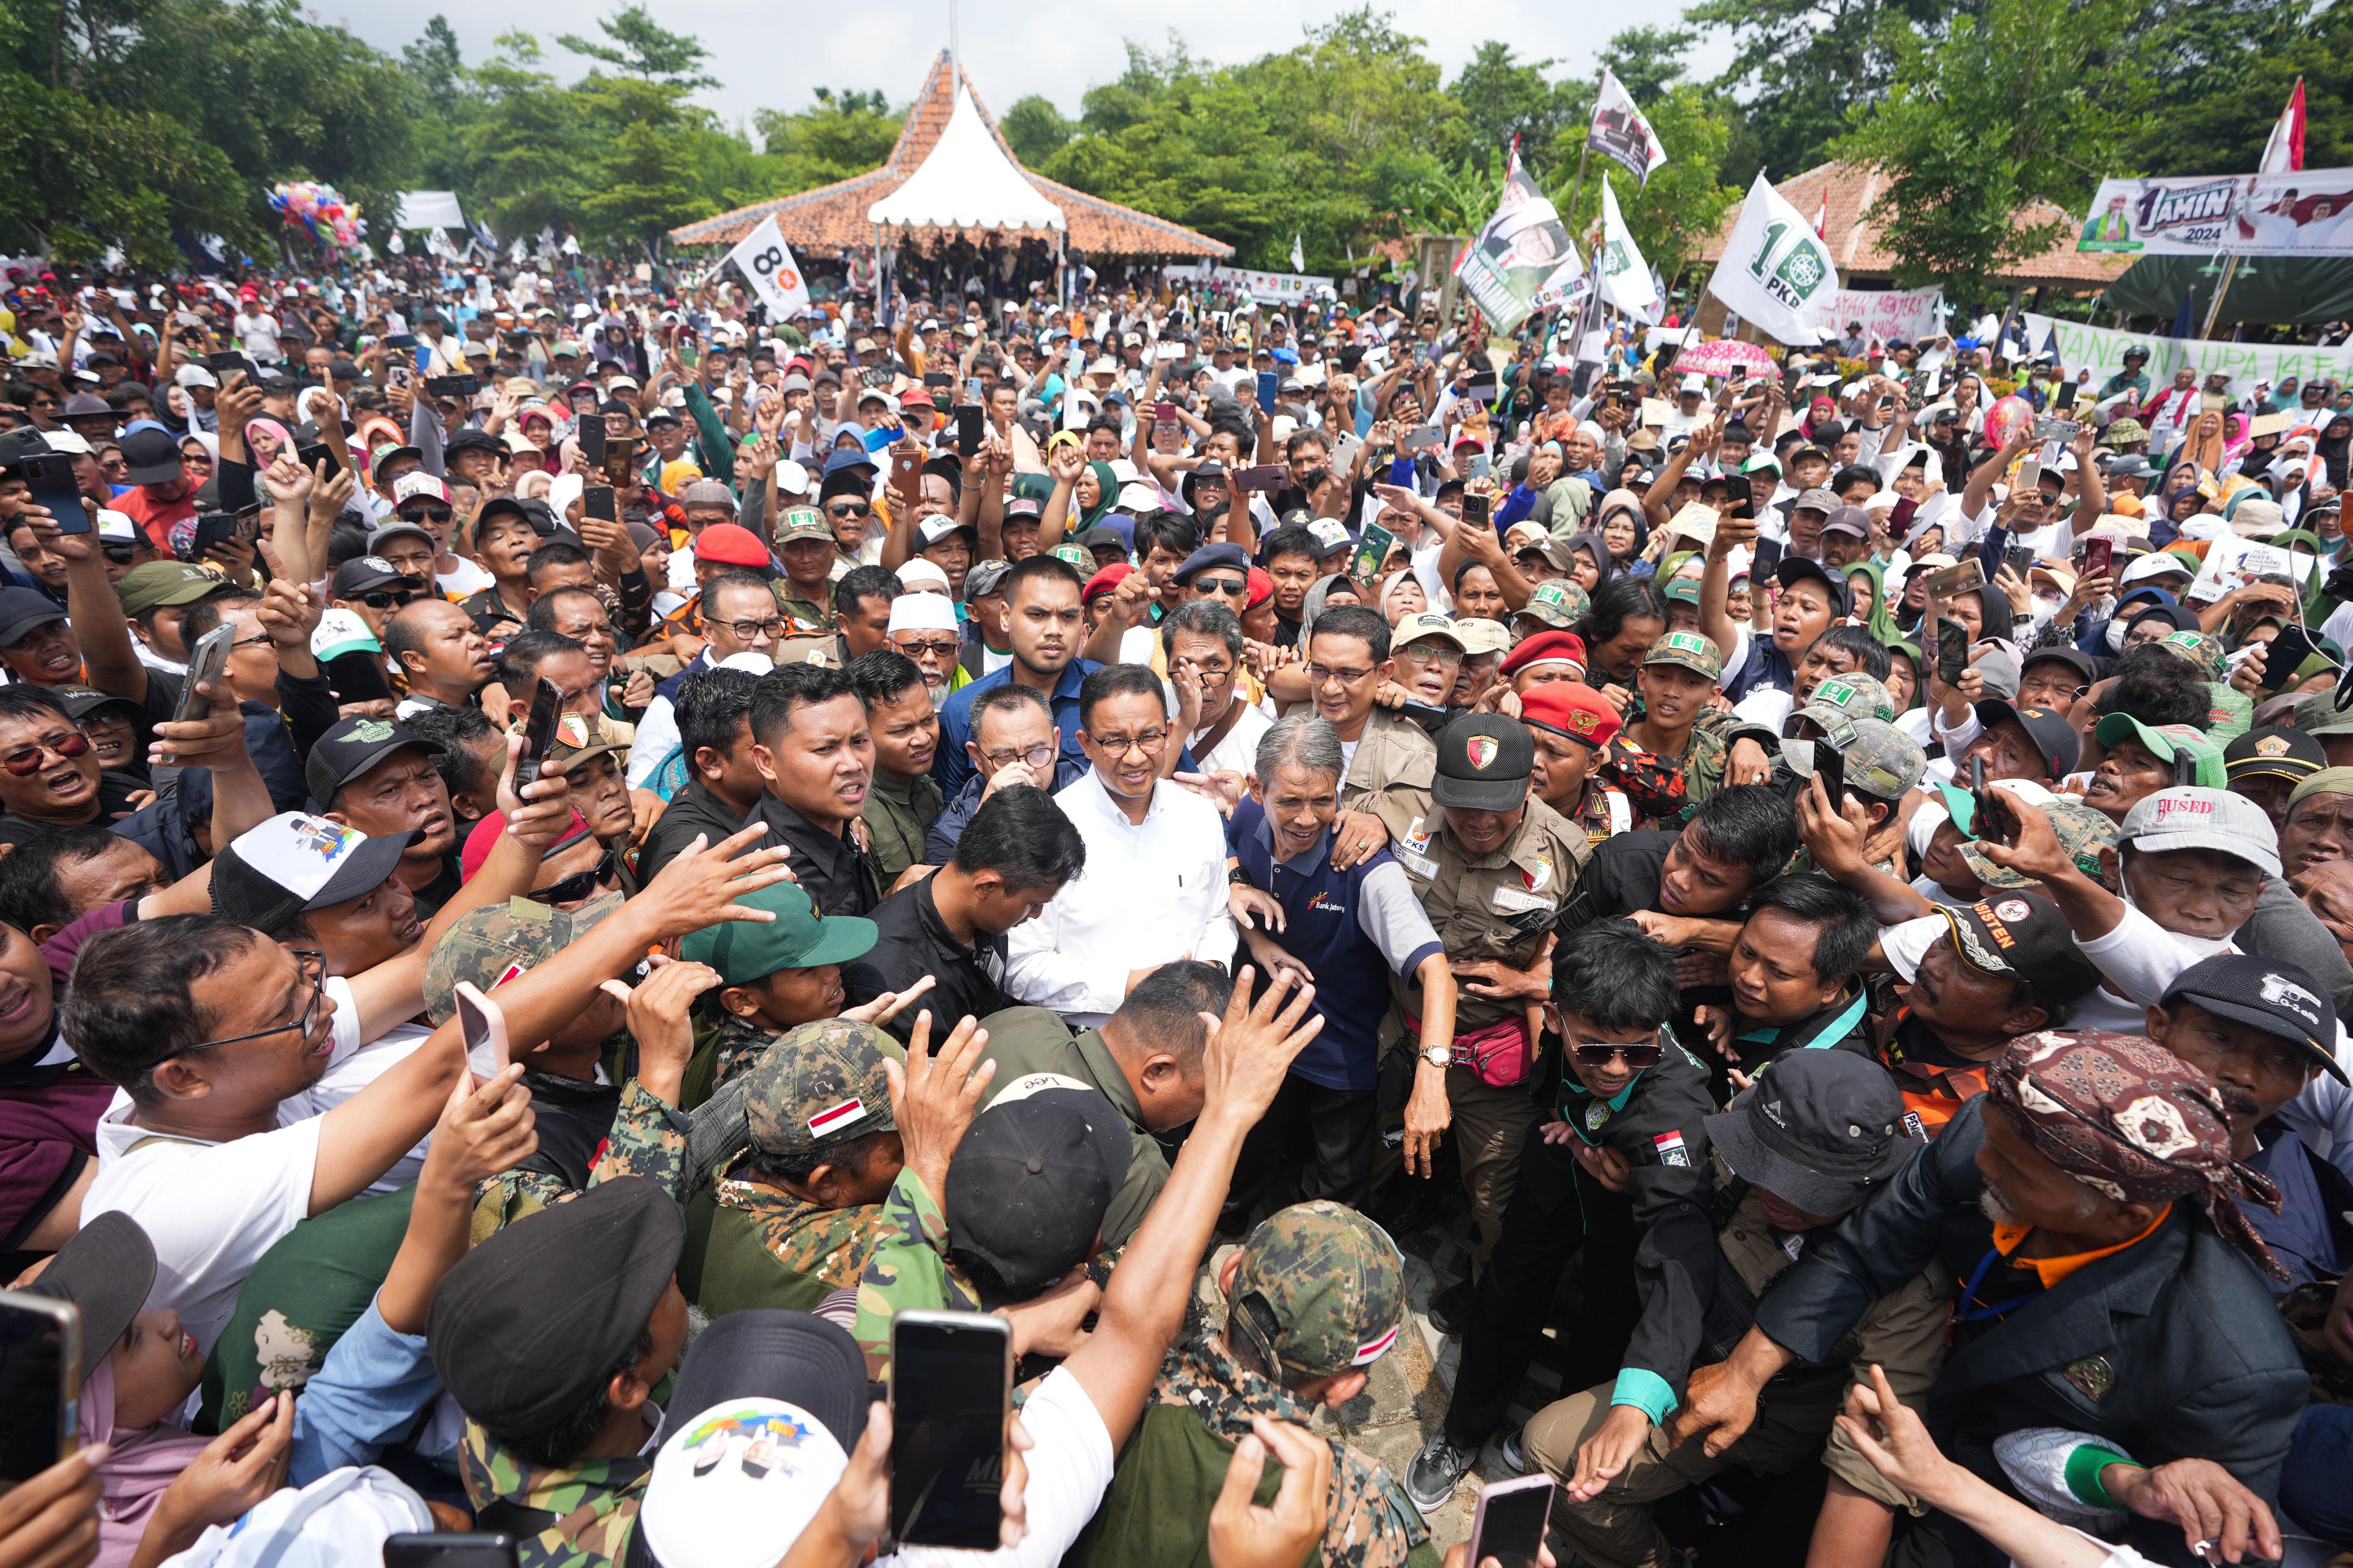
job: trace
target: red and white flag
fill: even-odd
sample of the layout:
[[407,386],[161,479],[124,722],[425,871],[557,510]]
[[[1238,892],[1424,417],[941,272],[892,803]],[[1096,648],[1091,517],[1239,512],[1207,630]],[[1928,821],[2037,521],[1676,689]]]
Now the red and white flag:
[[2269,137],[2259,165],[2258,173],[2270,174],[2300,172],[2305,166],[2306,131],[2306,100],[2304,78],[2299,77],[2289,99]]
[[1812,227],[1818,237],[1826,239],[1826,229],[1828,215],[1827,193],[1826,189],[1818,205],[1817,210],[1812,220]]

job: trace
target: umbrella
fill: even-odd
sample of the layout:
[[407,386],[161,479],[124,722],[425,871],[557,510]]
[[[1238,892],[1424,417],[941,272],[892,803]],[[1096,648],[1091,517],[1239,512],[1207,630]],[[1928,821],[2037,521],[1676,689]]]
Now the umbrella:
[[1779,367],[1760,345],[1742,341],[1726,339],[1685,345],[1676,355],[1672,368],[1681,373],[1716,375],[1727,374],[1736,365],[1764,374],[1778,374]]

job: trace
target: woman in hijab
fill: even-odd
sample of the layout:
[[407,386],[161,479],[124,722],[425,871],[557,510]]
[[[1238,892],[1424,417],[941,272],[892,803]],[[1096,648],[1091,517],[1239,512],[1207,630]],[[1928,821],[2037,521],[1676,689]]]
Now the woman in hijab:
[[2227,445],[2224,416],[2218,411],[2208,410],[2197,416],[2172,457],[2168,468],[2182,464],[2192,465],[2205,474],[2220,473],[2224,466]]
[[1568,579],[1590,596],[1597,594],[1618,574],[1610,550],[1599,533],[1588,531],[1574,535],[1568,542],[1571,563]]
[[2339,490],[2346,489],[2349,457],[2353,457],[2353,413],[2337,412],[2330,416],[2323,427],[2316,450],[2330,485]]
[[290,432],[276,419],[264,416],[248,421],[244,431],[246,444],[252,456],[252,466],[258,470],[266,470],[280,451],[291,448],[294,444]]
[[1608,551],[1613,574],[1622,573],[1636,575],[1651,575],[1655,567],[1644,555],[1650,534],[1641,497],[1630,489],[1610,489],[1602,500],[1588,531],[1598,534]]
[[1334,574],[1317,579],[1303,597],[1301,615],[1302,644],[1311,636],[1316,618],[1327,608],[1363,604],[1364,598],[1360,585],[1345,574]]
[[1846,569],[1852,603],[1859,610],[1868,606],[1864,623],[1874,640],[1885,645],[1899,642],[1903,635],[1889,606],[1885,588],[1885,567],[1875,560],[1866,559],[1852,563]]

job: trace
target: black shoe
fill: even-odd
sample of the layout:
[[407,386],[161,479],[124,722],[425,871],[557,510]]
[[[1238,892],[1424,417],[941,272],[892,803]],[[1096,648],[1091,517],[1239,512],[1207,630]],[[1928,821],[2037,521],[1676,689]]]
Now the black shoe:
[[1441,1433],[1424,1445],[1409,1462],[1404,1486],[1409,1497],[1425,1514],[1447,1503],[1460,1480],[1476,1460],[1476,1451],[1453,1446]]
[[1431,1325],[1443,1334],[1459,1337],[1467,1327],[1474,1298],[1474,1289],[1472,1281],[1465,1279],[1444,1289],[1432,1298],[1425,1314]]
[[1504,1465],[1514,1475],[1527,1474],[1528,1467],[1524,1447],[1524,1427],[1506,1436],[1501,1445],[1501,1456]]

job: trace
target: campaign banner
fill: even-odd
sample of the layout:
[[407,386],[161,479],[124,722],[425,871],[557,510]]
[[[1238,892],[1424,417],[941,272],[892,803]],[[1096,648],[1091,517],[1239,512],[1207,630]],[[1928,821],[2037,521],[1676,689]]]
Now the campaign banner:
[[2247,539],[2227,536],[2211,542],[2199,571],[2187,591],[2189,599],[2208,605],[2238,588],[2251,584],[2264,575],[2287,575],[2302,587],[2319,563],[2316,556]]
[[2344,222],[2353,211],[2353,167],[2264,174],[2103,180],[2079,236],[2080,251],[2136,255],[2353,256],[2353,229]]
[[1163,277],[1172,283],[1208,286],[1220,285],[1250,295],[1256,303],[1288,305],[1331,295],[1334,283],[1333,277],[1293,272],[1273,272],[1238,268],[1209,260],[1165,268]]
[[1539,308],[1577,302],[1590,290],[1590,279],[1553,204],[1523,168],[1514,150],[1497,210],[1455,261],[1454,274],[1495,330],[1509,335]]
[[1648,175],[1667,162],[1667,156],[1649,123],[1618,79],[1605,67],[1586,146],[1615,161],[1646,188]]
[[2258,344],[2137,334],[2096,327],[2022,311],[2031,351],[2056,350],[2068,374],[2089,368],[2094,391],[2122,368],[2125,351],[2138,347],[2150,354],[2145,369],[2153,392],[2170,384],[2176,371],[2186,366],[2196,372],[2200,382],[2216,373],[2231,375],[2236,391],[2248,392],[2258,381],[2276,385],[2291,374],[2301,382],[2317,378],[2353,381],[2353,344],[2327,347]]
[[[1813,345],[1821,336],[1813,318],[1819,300],[1841,291],[1829,248],[1807,219],[1784,198],[1760,170],[1745,199],[1733,233],[1706,287],[1733,311],[1783,344]],[[1728,319],[1722,331],[1729,338],[1735,327]]]
[[1595,262],[1601,300],[1649,326],[1660,319],[1662,302],[1649,268],[1627,226],[1606,170],[1602,177],[1602,248]]
[[1829,338],[1843,337],[1848,322],[1860,322],[1866,338],[1883,344],[1897,340],[1915,344],[1942,331],[1943,304],[1940,289],[1930,288],[1913,290],[1878,290],[1840,289],[1820,299],[1812,313],[1811,321]]

